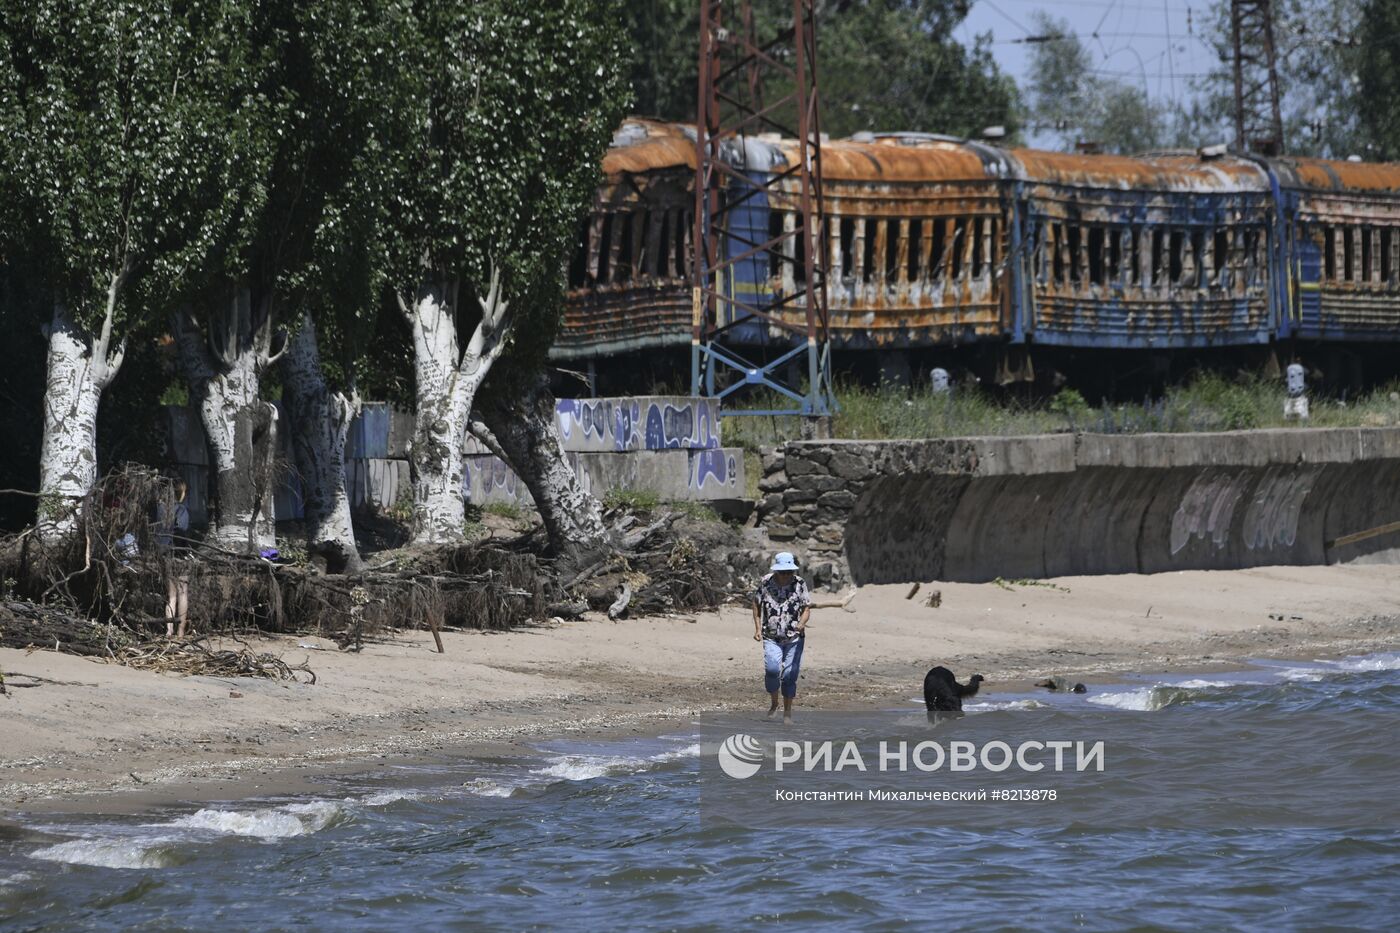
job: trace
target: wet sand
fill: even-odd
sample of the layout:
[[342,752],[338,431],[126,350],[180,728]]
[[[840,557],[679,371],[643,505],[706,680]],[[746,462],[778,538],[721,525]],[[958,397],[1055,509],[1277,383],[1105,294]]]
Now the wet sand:
[[[296,663],[309,658],[317,684],[159,674],[43,651],[0,650],[10,694],[0,698],[0,808],[115,810],[177,800],[228,798],[302,789],[327,772],[371,769],[418,756],[504,753],[545,736],[660,732],[705,711],[766,706],[748,608],[736,606],[697,615],[609,622],[603,617],[501,633],[444,633],[445,654],[437,654],[428,632],[403,632],[353,654],[339,652],[328,638],[268,638],[249,645]],[[907,585],[863,587],[845,608],[815,609],[805,652],[799,707],[838,709],[906,701],[919,695],[923,672],[934,663],[987,676],[983,694],[1025,689],[1030,680],[1057,674],[1100,684],[1126,672],[1224,669],[1252,657],[1319,658],[1400,646],[1400,572],[1386,566],[1342,566],[1065,578],[1026,584],[924,584],[912,600]],[[942,593],[939,609],[923,604],[933,589]]]

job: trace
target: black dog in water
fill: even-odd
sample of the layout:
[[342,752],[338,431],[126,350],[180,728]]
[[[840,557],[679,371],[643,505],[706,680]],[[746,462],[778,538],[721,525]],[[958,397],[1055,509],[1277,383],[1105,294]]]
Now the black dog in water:
[[962,698],[976,695],[984,678],[979,674],[972,675],[967,685],[959,684],[950,670],[941,666],[936,666],[928,671],[924,680],[924,695],[927,711],[932,712],[962,712]]

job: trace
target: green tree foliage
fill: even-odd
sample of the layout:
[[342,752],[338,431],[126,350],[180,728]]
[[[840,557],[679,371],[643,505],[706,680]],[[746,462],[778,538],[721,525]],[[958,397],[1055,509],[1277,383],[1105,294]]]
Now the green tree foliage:
[[1094,75],[1091,53],[1074,34],[1069,22],[1040,11],[1033,15],[1037,33],[1053,38],[1032,46],[1028,83],[1028,123],[1055,136],[1063,150],[1071,150],[1083,143],[1108,152],[1131,154],[1168,145],[1171,135],[1167,110],[1149,99],[1143,89],[1115,80]]
[[[1388,4],[1373,4],[1365,0],[1275,0],[1273,28],[1286,153],[1341,158],[1354,154],[1369,159],[1379,158],[1365,115],[1370,107],[1386,102],[1365,92],[1360,82],[1370,50],[1394,39],[1377,20],[1370,28],[1362,24],[1363,10],[1380,10]],[[1184,121],[1186,127],[1180,135],[1205,143],[1234,141],[1233,53],[1228,0],[1217,0],[1210,10],[1210,43],[1216,50],[1220,65],[1194,83],[1199,100]]]
[[110,310],[118,333],[138,318],[144,305],[132,299],[133,287],[143,282],[154,292],[174,281],[200,247],[207,187],[216,173],[232,170],[224,129],[230,114],[244,115],[251,126],[259,123],[256,102],[218,99],[207,71],[227,66],[215,39],[241,30],[238,11],[225,7],[155,3],[141,0],[4,0],[0,7],[0,197],[6,205],[5,252],[33,288],[66,305],[80,328],[98,329]]
[[[626,44],[613,0],[564,0],[544,5],[527,0],[486,0],[469,4],[420,1],[401,39],[413,60],[400,76],[407,86],[398,98],[411,108],[410,135],[398,149],[396,203],[391,206],[397,234],[392,288],[409,297],[426,277],[461,278],[470,291],[484,293],[493,262],[501,268],[507,294],[518,308],[536,306],[557,291],[567,244],[595,192],[601,155],[625,110],[628,94],[621,66],[626,60]],[[462,308],[476,305],[464,294]]]
[[1357,45],[1353,52],[1357,81],[1356,109],[1361,131],[1365,138],[1362,144],[1368,159],[1390,161],[1400,160],[1400,3],[1395,0],[1366,0],[1362,6]]
[[[818,66],[823,94],[822,130],[840,138],[862,130],[885,131],[908,130],[972,136],[991,124],[1014,128],[1017,98],[1014,82],[997,68],[986,36],[967,47],[955,40],[952,33],[965,18],[969,6],[961,0],[833,0],[818,4]],[[697,97],[698,39],[698,4],[690,0],[642,0],[627,5],[629,35],[635,51],[631,74],[638,113],[673,120],[694,120]],[[760,41],[791,21],[791,0],[755,0],[755,17]],[[784,90],[775,85],[768,90],[775,97]]]

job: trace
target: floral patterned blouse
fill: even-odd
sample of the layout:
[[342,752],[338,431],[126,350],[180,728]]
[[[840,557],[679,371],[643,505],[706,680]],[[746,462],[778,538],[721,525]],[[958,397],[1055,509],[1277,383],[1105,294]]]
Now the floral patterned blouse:
[[802,637],[802,633],[795,631],[804,609],[810,605],[810,597],[807,585],[801,576],[794,574],[792,582],[786,586],[781,586],[775,581],[776,573],[769,573],[762,580],[754,595],[754,602],[760,609],[763,638],[783,643]]

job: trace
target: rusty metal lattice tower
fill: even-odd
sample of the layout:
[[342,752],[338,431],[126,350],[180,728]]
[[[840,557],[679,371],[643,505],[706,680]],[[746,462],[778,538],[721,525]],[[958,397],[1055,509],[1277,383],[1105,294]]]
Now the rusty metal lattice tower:
[[1237,150],[1269,156],[1283,154],[1283,134],[1272,17],[1272,0],[1230,0],[1233,64],[1235,144]]
[[791,407],[742,412],[746,414],[795,414],[817,419],[832,413],[827,292],[827,224],[821,192],[820,100],[817,80],[815,0],[792,0],[792,17],[761,42],[751,0],[700,0],[699,96],[697,109],[695,201],[692,265],[692,393],[723,399],[747,387],[766,387],[792,403]]

